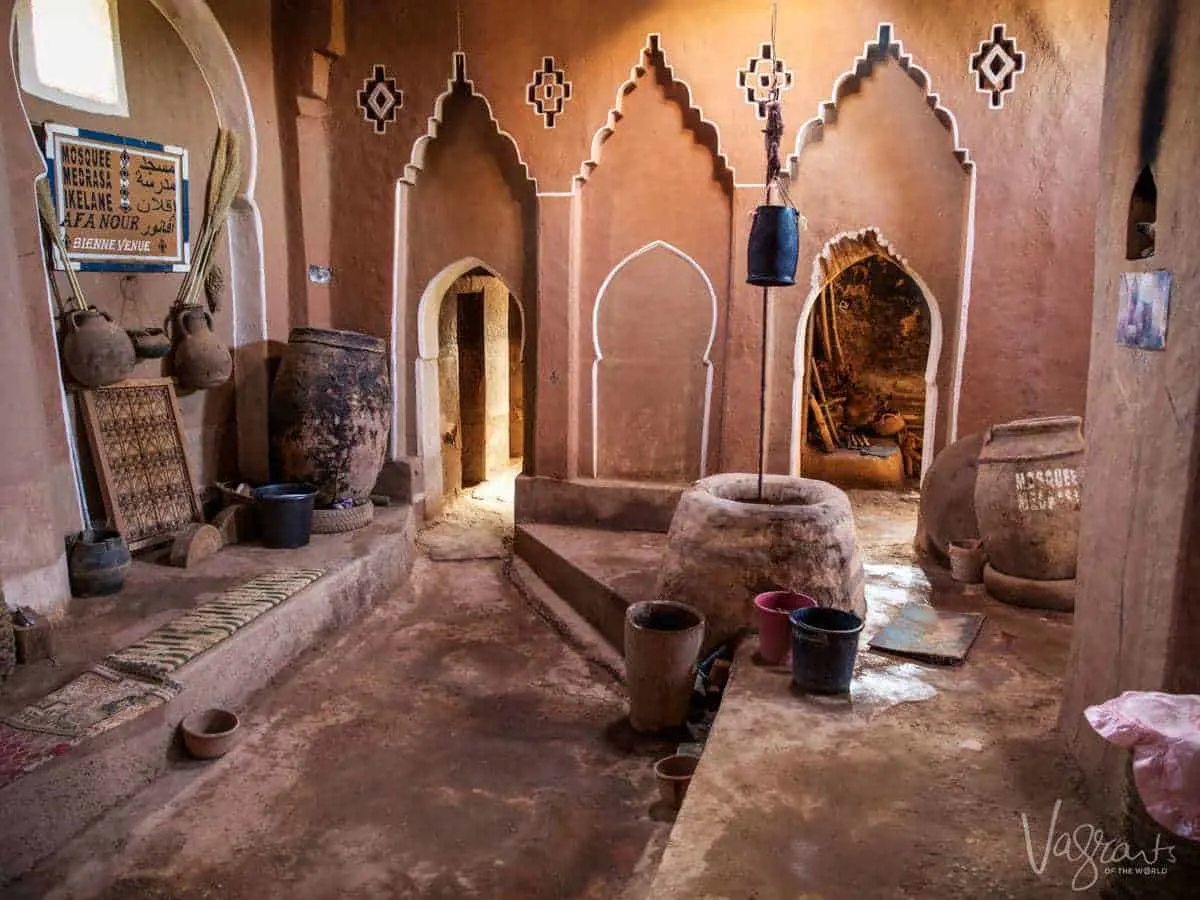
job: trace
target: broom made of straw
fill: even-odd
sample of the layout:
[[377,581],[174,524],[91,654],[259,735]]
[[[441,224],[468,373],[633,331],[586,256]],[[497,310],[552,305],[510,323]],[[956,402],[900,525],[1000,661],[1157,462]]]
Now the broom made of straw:
[[181,286],[176,304],[182,306],[196,303],[212,261],[218,239],[224,227],[242,176],[238,135],[226,129],[219,129],[213,157],[207,193],[205,213],[193,263]]
[[68,258],[67,246],[60,230],[51,195],[49,184],[47,178],[39,178],[36,183],[36,190],[39,213],[44,230],[56,248],[63,263],[74,301],[78,304],[80,311],[88,308],[83,296],[83,292],[73,268]]

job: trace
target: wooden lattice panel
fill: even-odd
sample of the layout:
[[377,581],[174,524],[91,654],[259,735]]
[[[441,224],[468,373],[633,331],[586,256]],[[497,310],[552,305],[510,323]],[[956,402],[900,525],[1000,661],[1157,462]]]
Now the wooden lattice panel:
[[83,416],[109,522],[123,536],[132,551],[170,541],[180,527],[203,519],[191,469],[183,444],[183,426],[171,379],[128,380],[103,388],[81,392]]

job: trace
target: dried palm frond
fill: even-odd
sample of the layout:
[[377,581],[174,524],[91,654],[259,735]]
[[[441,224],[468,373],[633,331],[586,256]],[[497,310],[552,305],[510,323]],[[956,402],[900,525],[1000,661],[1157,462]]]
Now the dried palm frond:
[[87,309],[81,286],[68,258],[67,248],[54,208],[48,180],[40,177],[36,182],[36,191],[40,216],[45,232],[57,250],[63,263],[68,281],[75,300],[80,309]]
[[182,306],[196,303],[202,286],[205,284],[215,251],[216,243],[223,230],[241,181],[242,173],[239,140],[235,132],[220,128],[215,146],[207,193],[205,214],[192,265],[180,288],[177,304]]

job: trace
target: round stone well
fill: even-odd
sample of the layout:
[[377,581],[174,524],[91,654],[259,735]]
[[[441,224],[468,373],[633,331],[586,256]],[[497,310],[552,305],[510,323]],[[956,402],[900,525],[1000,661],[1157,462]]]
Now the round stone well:
[[656,596],[693,605],[707,617],[706,651],[722,643],[752,623],[753,597],[762,592],[781,589],[808,594],[821,605],[845,609],[865,618],[864,573],[850,501],[845,492],[826,482],[780,475],[765,475],[762,502],[758,498],[758,475],[732,473],[710,476],[695,483],[682,495],[670,526],[664,563],[657,585]]

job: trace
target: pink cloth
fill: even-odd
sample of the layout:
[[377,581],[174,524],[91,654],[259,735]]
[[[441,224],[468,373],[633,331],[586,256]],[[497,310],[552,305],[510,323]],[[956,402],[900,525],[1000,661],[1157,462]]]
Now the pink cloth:
[[1180,837],[1200,842],[1200,695],[1181,695],[1156,692],[1128,691],[1113,699],[1085,710],[1086,719],[1100,735],[1113,744],[1133,749],[1133,769],[1135,784],[1148,813],[1159,824]]

